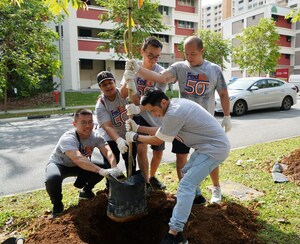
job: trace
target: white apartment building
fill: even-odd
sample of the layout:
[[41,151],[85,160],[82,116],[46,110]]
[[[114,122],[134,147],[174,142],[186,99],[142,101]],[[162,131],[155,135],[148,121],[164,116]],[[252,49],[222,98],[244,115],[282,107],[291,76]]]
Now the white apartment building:
[[[222,21],[223,33],[223,38],[232,40],[233,46],[238,44],[235,39],[235,35],[241,34],[244,28],[258,24],[260,18],[273,18],[279,34],[280,34],[280,38],[279,43],[281,56],[276,67],[276,72],[269,75],[271,76],[281,78],[287,80],[290,74],[300,74],[300,24],[298,23],[293,24],[288,20],[284,18],[291,10],[291,8],[299,7],[299,0],[238,0],[240,1],[232,0],[224,0],[222,4],[223,22]],[[228,80],[232,77],[243,77],[249,75],[244,71],[239,69],[237,65],[233,63],[229,63],[225,66],[228,68],[224,71],[224,75]]]
[[221,32],[222,30],[222,0],[220,0],[218,3],[206,5],[207,6],[202,7],[202,14],[201,25],[202,29],[207,29],[211,30],[215,32]]
[[[90,88],[96,83],[96,77],[99,72],[105,70],[111,71],[114,75],[117,81],[121,80],[124,71],[125,61],[120,59],[113,49],[98,53],[96,49],[100,44],[109,41],[100,39],[97,35],[100,31],[104,31],[108,29],[114,28],[114,23],[109,22],[101,24],[98,15],[108,10],[96,5],[95,0],[89,0],[89,10],[78,10],[70,9],[70,14],[62,23],[62,37],[61,45],[63,64],[63,79],[65,90],[78,90]],[[152,33],[161,39],[164,45],[160,61],[163,66],[167,66],[176,61],[182,59],[182,55],[178,49],[178,44],[182,41],[184,37],[194,34],[201,26],[200,20],[201,18],[201,0],[160,0],[160,5],[158,11],[160,11],[163,17],[163,23],[170,28],[162,33]]]

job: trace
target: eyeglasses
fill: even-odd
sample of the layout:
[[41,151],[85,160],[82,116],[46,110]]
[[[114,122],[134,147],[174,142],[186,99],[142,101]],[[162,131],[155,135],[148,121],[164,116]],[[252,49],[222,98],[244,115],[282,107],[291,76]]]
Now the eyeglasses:
[[155,56],[151,54],[148,54],[147,57],[149,60],[158,60],[162,57],[159,55]]
[[80,122],[80,124],[81,126],[94,125],[94,124],[93,120],[86,121],[84,120]]

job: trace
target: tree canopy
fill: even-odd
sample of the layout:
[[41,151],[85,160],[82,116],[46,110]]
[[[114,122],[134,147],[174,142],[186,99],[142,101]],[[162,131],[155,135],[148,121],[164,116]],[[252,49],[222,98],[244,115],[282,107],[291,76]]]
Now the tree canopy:
[[251,26],[244,29],[242,34],[236,35],[237,45],[233,49],[232,61],[239,65],[240,69],[247,71],[247,74],[258,74],[259,76],[274,71],[277,65],[277,62],[280,57],[278,42],[280,37],[277,31],[273,20],[271,19],[261,18],[259,24],[255,26]]
[[23,97],[31,96],[40,92],[44,89],[52,90],[52,75],[59,74],[60,67],[59,54],[54,41],[58,39],[58,34],[54,31],[45,25],[45,23],[54,19],[53,15],[48,10],[48,8],[43,5],[40,0],[29,0],[22,3],[22,8],[12,5],[1,6],[0,9],[0,73],[0,98],[7,95],[12,95],[13,89],[17,87],[18,96]]
[[[114,28],[99,33],[98,36],[102,39],[109,40],[109,42],[97,48],[100,52],[109,48],[114,48],[119,56],[124,56],[124,40],[126,40],[127,48],[129,44],[126,34],[128,29],[129,22],[128,17],[128,8],[127,1],[121,0],[97,0],[97,2],[100,6],[104,7],[110,11],[108,11],[100,15],[100,24],[108,21],[114,23]],[[156,32],[161,32],[168,28],[162,24],[162,17],[158,10],[159,3],[149,0],[145,0],[141,8],[138,8],[138,0],[132,0],[132,20],[131,22],[133,26],[132,31],[132,36],[133,36],[131,45],[135,48],[132,51],[133,57],[138,58],[140,57],[140,48],[143,41],[147,36],[151,35]]]

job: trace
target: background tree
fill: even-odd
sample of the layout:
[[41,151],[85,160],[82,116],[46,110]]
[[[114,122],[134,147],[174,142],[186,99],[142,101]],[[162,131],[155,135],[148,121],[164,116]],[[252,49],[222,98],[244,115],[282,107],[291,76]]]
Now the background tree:
[[286,17],[285,15],[285,19],[291,19],[291,22],[294,23],[298,21],[300,21],[300,9],[296,10],[292,10]]
[[[128,0],[96,0],[99,5],[109,10],[99,16],[100,18],[100,23],[110,21],[115,23],[115,27],[109,30],[104,31],[99,33],[98,36],[102,39],[109,40],[109,42],[98,47],[98,51],[102,51],[113,47],[120,57],[124,55],[124,34],[128,28],[128,15],[127,11],[128,5]],[[132,0],[132,18],[134,22],[134,26],[132,34],[133,38],[132,37],[133,44],[132,42],[133,49],[132,51],[133,57],[138,58],[140,57],[140,48],[144,38],[148,36],[155,32],[161,32],[168,28],[162,24],[162,17],[158,10],[159,3],[149,0],[145,0],[141,8],[138,10],[138,0]]]
[[[229,57],[231,53],[231,44],[230,40],[226,39],[223,39],[221,34],[207,29],[201,29],[196,32],[198,37],[200,37],[203,42],[204,50],[203,58],[218,65],[223,69],[227,69],[224,65],[224,61],[229,62]],[[185,59],[184,54],[184,40],[188,37],[185,37],[179,46],[179,49],[182,54],[182,58]]]
[[54,41],[58,39],[58,34],[46,26],[45,23],[54,19],[47,7],[44,6],[40,0],[25,0],[21,8],[17,6],[11,5],[1,6],[0,11],[0,76],[0,97],[4,97],[5,108],[6,108],[7,96],[12,96],[15,87],[17,89],[19,97],[28,97],[43,92],[53,90],[52,75],[59,74],[60,67],[59,54]]
[[232,61],[239,65],[242,70],[247,70],[247,74],[258,74],[260,77],[263,73],[266,74],[275,70],[280,55],[278,43],[280,37],[276,30],[274,22],[272,19],[261,18],[259,24],[255,26],[251,26],[244,29],[242,34],[235,37],[239,42],[237,46],[233,48]]

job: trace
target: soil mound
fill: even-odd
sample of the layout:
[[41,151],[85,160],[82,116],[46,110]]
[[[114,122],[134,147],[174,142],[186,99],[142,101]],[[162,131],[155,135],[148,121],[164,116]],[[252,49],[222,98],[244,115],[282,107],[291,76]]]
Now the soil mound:
[[[28,243],[69,243],[80,244],[84,243],[95,244],[117,244],[121,243],[140,244],[158,244],[168,231],[168,224],[175,202],[174,198],[170,195],[162,191],[155,191],[151,192],[147,200],[148,215],[132,222],[118,223],[113,221],[106,216],[108,198],[106,191],[100,191],[94,199],[85,201],[81,201],[78,205],[67,210],[58,218],[49,220],[49,216],[45,216],[38,219],[30,226],[29,231],[34,231],[25,242]],[[255,221],[257,213],[238,204],[229,202],[218,205],[216,204],[205,206],[194,205],[190,217],[183,234],[191,244],[210,243],[261,243],[255,236],[260,227]]]
[[300,148],[297,149],[292,152],[292,153],[280,160],[280,163],[286,164],[287,166],[287,167],[283,172],[283,174],[287,176],[290,180],[294,182],[298,185],[300,185]]

